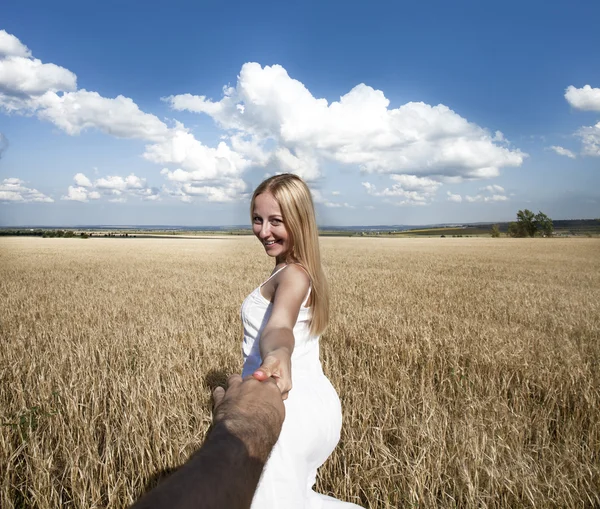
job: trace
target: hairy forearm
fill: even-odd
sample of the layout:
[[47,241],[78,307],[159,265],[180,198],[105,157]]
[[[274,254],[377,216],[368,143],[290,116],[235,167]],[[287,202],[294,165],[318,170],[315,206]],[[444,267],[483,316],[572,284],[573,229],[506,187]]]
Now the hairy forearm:
[[219,422],[212,430],[202,448],[191,457],[189,461],[167,479],[138,502],[132,509],[153,509],[173,507],[180,509],[194,508],[213,509],[221,508],[244,509],[249,508],[265,462],[272,447],[277,439],[277,432],[266,433],[262,430],[252,429],[245,430],[242,435]]

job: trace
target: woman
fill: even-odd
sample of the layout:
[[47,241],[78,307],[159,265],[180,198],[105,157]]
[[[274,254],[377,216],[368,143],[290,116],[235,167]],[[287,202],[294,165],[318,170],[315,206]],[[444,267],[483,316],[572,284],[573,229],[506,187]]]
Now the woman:
[[265,467],[252,504],[253,509],[284,509],[343,508],[359,507],[313,492],[317,470],[331,453],[339,441],[342,418],[340,402],[335,390],[323,373],[319,357],[319,336],[327,325],[329,304],[328,288],[320,262],[318,233],[310,190],[300,178],[291,174],[281,174],[265,180],[254,192],[251,203],[253,231],[269,256],[275,258],[275,268],[270,277],[246,298],[241,309],[244,332],[243,348],[244,360],[243,377],[251,375],[260,380],[274,377],[285,401],[286,415],[281,434]]

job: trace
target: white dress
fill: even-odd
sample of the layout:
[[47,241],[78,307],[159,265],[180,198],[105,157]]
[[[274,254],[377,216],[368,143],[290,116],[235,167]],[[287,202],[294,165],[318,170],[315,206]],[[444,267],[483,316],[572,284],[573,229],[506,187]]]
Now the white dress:
[[[266,464],[253,500],[252,509],[348,509],[360,507],[312,491],[318,468],[324,463],[339,441],[342,421],[341,405],[337,393],[323,372],[319,357],[319,337],[310,335],[309,327],[310,309],[306,307],[307,295],[293,330],[295,344],[292,356],[292,388],[285,403],[286,415],[280,436]],[[260,336],[271,315],[272,304],[263,297],[260,291],[261,287],[285,266],[272,274],[270,278],[252,292],[244,301],[241,308],[241,315],[244,331],[243,348],[244,364],[242,377],[250,376],[262,363],[259,346]]]

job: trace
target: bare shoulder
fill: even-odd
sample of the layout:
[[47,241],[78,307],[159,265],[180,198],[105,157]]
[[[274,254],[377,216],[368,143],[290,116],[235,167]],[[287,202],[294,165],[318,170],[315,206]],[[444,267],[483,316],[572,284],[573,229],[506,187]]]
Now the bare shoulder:
[[306,270],[300,264],[290,264],[277,275],[277,287],[295,288],[299,293],[306,294],[310,285],[310,279]]

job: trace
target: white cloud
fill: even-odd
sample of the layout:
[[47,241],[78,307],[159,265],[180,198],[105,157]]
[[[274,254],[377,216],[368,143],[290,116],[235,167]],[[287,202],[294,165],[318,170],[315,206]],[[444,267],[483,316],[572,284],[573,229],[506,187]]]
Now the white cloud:
[[81,89],[75,92],[65,93],[61,96],[53,92],[48,92],[36,100],[39,118],[50,121],[70,135],[76,135],[89,128],[94,128],[113,136],[121,138],[134,138],[152,141],[162,141],[168,136],[169,128],[155,116],[144,112],[129,98],[120,95],[113,99],[100,96],[97,92],[92,92]]
[[402,188],[402,186],[397,184],[392,186],[391,188],[386,188],[382,191],[378,191],[374,184],[367,182],[363,182],[361,183],[369,195],[377,197],[384,197],[389,201],[397,205],[416,205],[420,206],[429,204],[428,197],[430,196],[426,193],[421,193],[417,191],[410,191]]
[[[586,85],[582,88],[576,88],[570,85],[566,90],[565,97],[571,106],[579,110],[600,112],[600,88],[593,88],[589,85]],[[600,122],[592,126],[585,126],[576,131],[574,134],[582,140],[582,154],[592,156],[600,156]],[[574,158],[574,154],[568,150],[553,146],[551,148],[561,155]]]
[[467,202],[490,202],[507,201],[508,197],[505,195],[500,195],[484,196],[480,194],[479,195],[473,196],[466,195],[465,198]]
[[[478,190],[484,192],[476,195],[475,196],[465,195],[465,200],[470,203],[479,202],[495,202],[506,201],[510,198],[505,194],[505,189],[501,186],[494,184],[482,187]],[[454,201],[459,201],[457,200],[451,200]]]
[[355,207],[346,202],[343,203],[339,202],[333,202],[324,196],[321,191],[317,189],[311,188],[311,192],[314,204],[320,204],[326,207],[331,208],[355,208]]
[[458,203],[462,202],[462,196],[458,194],[454,194],[449,191],[447,191],[448,199],[448,201],[456,202]]
[[231,179],[227,184],[227,186],[195,185],[192,183],[184,183],[180,185],[180,190],[184,196],[190,198],[199,196],[210,202],[230,202],[236,200],[244,192],[246,185],[242,179]]
[[91,199],[98,199],[101,197],[99,193],[95,191],[90,191],[88,188],[79,186],[69,186],[68,188],[67,195],[61,197],[61,200],[67,200],[74,201],[87,202]]
[[295,154],[286,147],[279,147],[274,152],[272,156],[272,160],[279,172],[295,173],[308,182],[317,180],[321,175],[317,158],[311,150],[305,150],[299,149],[295,150]]
[[[433,194],[442,181],[494,177],[503,166],[520,166],[526,154],[508,148],[508,143],[499,131],[494,134],[468,121],[444,105],[431,106],[423,103],[408,103],[396,109],[389,109],[389,101],[382,92],[360,83],[336,102],[315,98],[302,83],[289,77],[285,69],[278,65],[262,67],[255,63],[244,64],[235,87],[225,87],[222,100],[215,102],[204,97],[187,94],[165,98],[173,109],[194,111],[209,114],[226,133],[223,141],[213,148],[200,143],[180,122],[171,127],[154,115],[142,111],[132,99],[122,96],[108,99],[93,91],[77,90],[77,76],[68,69],[35,59],[25,45],[5,31],[0,37],[0,108],[13,112],[35,115],[52,123],[71,136],[93,128],[115,137],[148,140],[143,157],[167,169],[162,172],[171,187],[167,194],[189,201],[194,195],[209,201],[228,201],[245,196],[246,187],[242,179],[244,172],[253,165],[272,173],[290,171],[300,175],[310,182],[321,178],[324,164],[331,161],[355,166],[364,172],[398,174],[401,180],[385,191],[407,202],[421,203]],[[81,196],[81,188],[98,192],[123,183],[99,179],[92,187],[77,178],[72,196]],[[430,178],[430,183],[413,181],[420,178]],[[146,199],[158,199],[153,191]]]
[[362,182],[363,187],[366,189],[367,193],[373,196],[386,198],[394,203],[401,205],[426,205],[430,203],[442,183],[427,177],[418,177],[414,175],[391,175],[390,178],[397,183],[380,191],[377,190],[376,186],[368,182]]
[[589,85],[586,85],[582,88],[576,88],[572,85],[566,88],[564,96],[571,106],[579,110],[594,111],[600,111],[600,88],[593,88]]
[[179,165],[185,170],[193,174],[193,180],[211,180],[223,177],[228,178],[237,177],[250,163],[235,152],[226,144],[222,142],[215,148],[208,147],[195,139],[193,135],[183,130],[177,130],[172,132],[168,138],[162,142],[147,146],[144,157],[153,162],[161,164],[169,163]]
[[74,177],[75,183],[76,181],[77,186],[84,187],[92,187],[92,184],[90,180],[82,173],[77,173]]
[[136,176],[133,173],[126,177],[116,176],[101,177],[93,182],[81,172],[74,176],[76,186],[69,186],[67,194],[60,199],[76,201],[86,202],[103,198],[107,198],[109,202],[125,202],[128,197],[137,197],[146,200],[156,200],[160,199],[159,190],[148,186],[145,179]]
[[587,127],[581,127],[575,134],[580,137],[582,141],[583,147],[582,151],[584,155],[595,156],[600,156],[600,122],[595,125]]
[[0,184],[0,202],[19,202],[23,203],[36,202],[44,202],[49,203],[54,202],[54,200],[35,189],[26,187],[24,181],[17,178],[6,178]]
[[146,188],[146,180],[138,177],[132,174],[125,178],[118,176],[109,176],[97,179],[94,184],[97,189],[115,190],[120,192],[132,189],[141,189]]
[[505,191],[503,187],[495,184],[490,185],[486,186],[480,188],[480,191],[486,191],[492,193],[504,193]]
[[316,99],[302,83],[289,77],[285,69],[278,65],[261,67],[258,63],[247,63],[242,67],[236,87],[224,87],[224,97],[216,103],[203,96],[181,95],[164,98],[172,108],[208,114],[222,127],[234,135],[242,135],[251,139],[256,144],[272,144],[272,162],[280,165],[286,170],[301,172],[308,180],[320,176],[319,160],[329,160],[355,165],[365,172],[401,174],[409,172],[424,175],[443,175],[467,178],[486,178],[496,176],[502,166],[520,166],[526,154],[497,145],[496,142],[507,143],[502,134],[498,132],[493,136],[486,130],[464,119],[444,105],[431,106],[423,103],[408,103],[396,109],[389,109],[389,101],[382,92],[363,84],[358,85],[337,101],[329,104],[325,99]]
[[567,149],[560,146],[552,146],[549,148],[559,155],[568,157],[574,159],[576,158],[576,155],[571,151]]
[[334,196],[337,196],[341,195],[341,192],[337,191],[333,191],[330,193]]
[[[0,94],[0,107],[7,111],[26,114],[35,114],[41,119],[52,123],[70,135],[77,135],[89,129],[96,129],[114,137],[141,139],[150,142],[143,155],[147,159],[163,166],[172,166],[191,173],[192,192],[211,200],[231,200],[233,191],[242,192],[245,187],[239,184],[241,176],[250,163],[249,157],[261,164],[266,164],[270,158],[252,138],[241,136],[231,138],[233,149],[225,143],[220,143],[217,148],[208,147],[199,142],[180,122],[171,128],[154,115],[142,111],[132,99],[120,95],[114,98],[106,98],[93,91],[77,90],[75,73],[54,64],[46,64],[32,57],[31,52],[14,36],[5,32],[0,32]],[[282,153],[282,164],[287,163],[289,167],[301,172],[304,161],[295,162],[293,156],[286,159]],[[100,180],[100,186],[123,185],[115,180],[107,183]],[[73,192],[65,197],[73,196],[81,198],[83,194],[75,188]],[[158,199],[155,192],[145,199]],[[76,181],[78,188],[90,185]],[[193,189],[207,189],[198,193]]]
[[497,130],[494,134],[494,137],[491,139],[495,142],[504,143],[508,143],[504,135],[501,131]]
[[425,177],[418,177],[414,175],[406,175],[391,175],[390,178],[399,184],[393,186],[394,188],[399,186],[406,190],[418,191],[428,195],[433,195],[442,184],[439,182],[433,179]]
[[4,30],[0,30],[0,56],[5,57],[15,56],[20,57],[31,57],[31,52],[25,45],[20,42],[18,38],[13,35],[8,33]]
[[[0,94],[8,96],[16,96],[20,98],[31,96],[40,96],[49,91],[68,91],[76,89],[76,75],[64,68],[53,64],[44,64],[38,59],[19,57],[6,57],[0,61]],[[0,106],[3,102],[2,97],[0,97]]]

